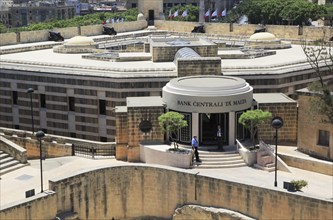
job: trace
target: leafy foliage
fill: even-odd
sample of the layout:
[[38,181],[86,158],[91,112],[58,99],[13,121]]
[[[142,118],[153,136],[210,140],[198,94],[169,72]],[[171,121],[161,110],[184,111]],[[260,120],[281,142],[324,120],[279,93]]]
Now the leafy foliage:
[[62,28],[71,27],[84,26],[89,25],[100,24],[104,21],[109,18],[120,18],[120,19],[124,18],[125,21],[136,21],[138,13],[138,11],[135,7],[135,9],[130,9],[125,12],[114,12],[116,13],[108,12],[102,12],[84,15],[85,16],[77,16],[71,19],[65,20],[54,20],[49,22],[37,23],[28,25],[30,26],[9,29],[3,28],[0,24],[0,32],[19,32],[24,31],[47,30],[51,30],[55,28]]
[[291,180],[293,181],[289,182],[293,184],[296,191],[300,191],[302,188],[307,186],[308,184],[309,183],[305,180]]
[[249,129],[249,130],[251,134],[251,138],[253,142],[254,147],[255,146],[255,142],[254,138],[257,133],[259,129],[259,126],[263,124],[269,120],[272,116],[273,115],[269,112],[260,110],[261,109],[257,109],[255,110],[249,110],[243,113],[242,114],[239,119],[238,122],[244,126],[245,128]]
[[170,111],[161,115],[158,119],[160,127],[161,127],[164,132],[170,132],[170,137],[171,139],[174,143],[174,147],[177,148],[178,148],[178,146],[176,142],[173,140],[177,139],[178,135],[178,131],[182,128],[188,126],[187,122],[188,121],[184,120],[184,115],[181,114],[177,112]]
[[309,19],[315,20],[319,18],[321,14],[327,13],[325,6],[312,3],[306,0],[245,0],[237,7],[236,11],[240,15],[246,14],[250,23],[255,24],[261,23],[262,24],[282,24],[288,20],[292,20],[294,24],[302,25],[303,23],[307,23]]
[[[179,5],[176,6],[171,8],[170,11],[171,9],[172,16],[178,9],[178,17],[173,17],[172,20],[175,21],[198,21],[199,17],[199,8],[198,6],[194,6],[189,4],[183,6]],[[187,11],[187,15],[186,17],[182,17],[182,13],[185,11]],[[169,11],[168,11],[166,15],[165,14],[167,20],[168,19]]]

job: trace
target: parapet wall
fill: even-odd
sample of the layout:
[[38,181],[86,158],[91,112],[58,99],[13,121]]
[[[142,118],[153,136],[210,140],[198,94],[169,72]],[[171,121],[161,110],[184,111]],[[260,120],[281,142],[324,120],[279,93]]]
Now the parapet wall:
[[[40,30],[36,31],[27,31],[15,33],[6,33],[0,34],[0,46],[17,44],[20,43],[26,43],[39,42],[48,41],[49,30]],[[75,36],[81,35],[85,36],[102,35],[103,27],[102,25],[91,25],[87,26],[70,27],[64,28],[56,28],[52,31],[60,32],[62,36],[66,39],[71,38]],[[114,28],[118,32],[126,32],[144,29],[147,27],[147,21],[143,20],[138,21],[128,22],[122,22],[111,25],[106,25]]]
[[[43,138],[42,145],[43,152],[47,158],[51,158],[67,156],[72,156],[73,152],[72,151],[72,144],[84,145],[101,146],[115,146],[115,142],[98,142],[86,140],[67,137],[61,136],[51,135],[45,134],[47,135]],[[0,127],[0,134],[5,138],[13,142],[22,148],[26,149],[26,159],[32,159],[39,158],[40,156],[39,142],[34,135],[31,134],[31,132],[20,130],[5,128]]]
[[[333,201],[323,200],[307,197],[289,192],[252,186],[203,176],[188,172],[182,172],[176,169],[164,169],[159,167],[139,166],[120,166],[101,169],[84,173],[64,179],[50,181],[50,189],[56,193],[45,197],[41,200],[37,200],[24,203],[26,204],[0,210],[0,219],[17,219],[17,215],[22,219],[53,219],[59,213],[69,211],[78,212],[78,219],[132,219],[146,217],[150,219],[154,217],[170,219],[176,208],[188,204],[194,204],[229,209],[257,219],[330,219],[333,215]],[[40,210],[49,210],[46,215]]]
[[[277,25],[266,25],[267,32],[274,34],[278,38],[298,41],[303,39],[308,40],[317,40],[322,39],[325,35],[325,39],[328,40],[333,36],[333,28],[329,26],[320,27],[306,26],[301,27],[297,26]],[[241,24],[218,23],[205,23],[205,32],[208,34],[220,35],[231,36],[251,36],[259,25],[252,24],[240,25]],[[191,32],[195,26],[199,26],[197,22],[184,22],[176,21],[156,20],[155,25],[157,29],[177,32]]]

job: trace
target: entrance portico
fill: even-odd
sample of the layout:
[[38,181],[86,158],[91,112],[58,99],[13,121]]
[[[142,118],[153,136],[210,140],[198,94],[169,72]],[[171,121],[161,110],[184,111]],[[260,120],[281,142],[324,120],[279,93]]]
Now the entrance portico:
[[229,145],[234,145],[239,130],[237,120],[241,112],[252,107],[253,93],[253,88],[243,79],[235,77],[208,75],[202,75],[200,76],[191,76],[172,79],[163,89],[162,99],[166,104],[166,108],[170,111],[176,111],[182,113],[188,122],[189,126],[180,130],[179,139],[180,142],[189,143],[193,135],[198,136],[200,145],[212,145],[217,144],[215,140],[217,125],[221,125],[223,130],[224,142]]

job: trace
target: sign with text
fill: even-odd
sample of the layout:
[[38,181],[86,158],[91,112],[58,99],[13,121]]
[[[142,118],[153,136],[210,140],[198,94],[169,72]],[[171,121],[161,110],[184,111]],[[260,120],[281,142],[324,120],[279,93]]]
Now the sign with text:
[[208,113],[216,113],[231,112],[243,110],[250,108],[252,104],[253,96],[252,90],[247,93],[228,96],[207,97],[197,96],[187,96],[183,95],[164,92],[163,95],[163,100],[167,103],[167,108],[179,111],[185,112]]

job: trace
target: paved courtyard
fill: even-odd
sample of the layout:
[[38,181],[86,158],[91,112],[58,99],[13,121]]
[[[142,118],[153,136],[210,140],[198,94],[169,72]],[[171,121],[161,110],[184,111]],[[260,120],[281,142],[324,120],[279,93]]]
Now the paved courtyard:
[[[278,186],[274,188],[274,172],[269,172],[247,167],[216,169],[181,169],[158,165],[139,163],[131,163],[119,161],[113,158],[109,159],[93,159],[74,156],[50,159],[46,159],[43,163],[43,187],[46,192],[48,189],[48,181],[54,179],[64,178],[78,174],[87,171],[107,167],[127,165],[125,166],[151,166],[191,173],[216,178],[252,185],[287,192],[283,187],[283,181],[299,180],[302,179],[308,181],[308,186],[303,188],[302,192],[288,192],[310,197],[333,201],[333,176],[330,176],[304,170],[291,167],[291,173],[280,171],[277,172]],[[40,177],[40,159],[35,160],[28,160],[31,165],[1,176],[0,185],[0,209],[10,206],[17,203],[23,202],[25,198],[25,192],[34,188],[36,194],[40,193],[41,178]],[[287,152],[300,156],[309,157],[294,150],[297,148],[286,147],[279,147],[280,151]]]

